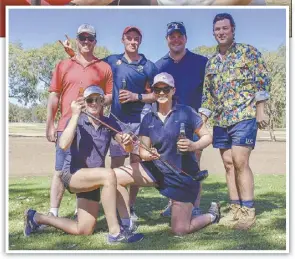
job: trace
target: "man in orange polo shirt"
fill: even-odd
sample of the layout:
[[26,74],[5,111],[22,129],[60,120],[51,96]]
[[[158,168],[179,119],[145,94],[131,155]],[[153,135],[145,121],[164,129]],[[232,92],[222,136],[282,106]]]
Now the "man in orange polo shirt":
[[[78,28],[76,42],[78,51],[76,56],[62,61],[58,63],[54,71],[49,90],[50,94],[49,95],[47,109],[46,134],[48,141],[56,143],[56,154],[55,173],[52,180],[50,198],[50,211],[54,216],[58,216],[58,211],[64,192],[64,187],[60,179],[58,172],[62,170],[66,152],[60,149],[58,144],[59,138],[71,116],[71,102],[77,99],[79,96],[80,87],[84,89],[91,85],[97,85],[101,87],[105,94],[105,103],[110,105],[112,98],[112,94],[113,80],[111,67],[105,62],[95,57],[93,54],[96,43],[96,32],[94,27],[88,24],[83,24]],[[60,106],[61,116],[58,122],[57,128],[55,128],[54,123],[59,104]]]

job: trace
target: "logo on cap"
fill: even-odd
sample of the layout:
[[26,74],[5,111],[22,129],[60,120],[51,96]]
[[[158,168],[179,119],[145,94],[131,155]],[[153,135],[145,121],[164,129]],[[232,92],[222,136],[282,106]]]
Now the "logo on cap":
[[186,30],[184,26],[183,22],[172,22],[167,24],[167,36],[171,34],[175,31],[179,31],[181,34],[186,35]]
[[82,33],[87,33],[91,35],[96,36],[96,32],[94,27],[91,25],[87,24],[83,24],[78,28],[77,35],[78,35]]

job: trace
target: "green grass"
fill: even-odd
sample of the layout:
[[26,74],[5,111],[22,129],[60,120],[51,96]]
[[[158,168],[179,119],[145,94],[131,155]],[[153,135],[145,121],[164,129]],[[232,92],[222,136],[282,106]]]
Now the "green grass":
[[45,123],[9,123],[9,133],[18,134],[24,134],[22,133],[29,134],[40,134],[45,136],[45,130],[46,126]]
[[[131,244],[121,244],[114,246],[106,245],[105,238],[107,230],[105,219],[101,210],[95,233],[91,236],[72,236],[50,227],[45,231],[26,238],[23,235],[23,213],[25,209],[30,207],[42,212],[47,212],[49,207],[49,195],[50,177],[9,178],[9,250],[127,250],[243,250],[286,250],[286,175],[255,175],[255,190],[257,219],[256,224],[250,231],[238,231],[226,228],[222,226],[213,225],[182,238],[174,237],[169,230],[169,220],[159,216],[160,211],[167,205],[167,200],[158,194],[157,190],[153,188],[141,188],[137,201],[137,210],[140,217],[139,226],[139,231],[145,234],[145,239],[139,243]],[[201,207],[205,212],[211,200],[219,200],[225,209],[227,197],[227,190],[224,177],[217,175],[211,175],[203,184]],[[60,216],[72,217],[75,207],[75,196],[66,192],[61,205]]]

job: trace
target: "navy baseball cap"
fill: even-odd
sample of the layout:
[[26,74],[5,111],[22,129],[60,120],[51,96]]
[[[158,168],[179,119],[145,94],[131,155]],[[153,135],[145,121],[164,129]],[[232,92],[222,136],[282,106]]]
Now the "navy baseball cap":
[[178,31],[183,35],[187,36],[186,35],[186,30],[183,22],[171,22],[167,24],[167,32],[166,36],[171,35],[173,32]]

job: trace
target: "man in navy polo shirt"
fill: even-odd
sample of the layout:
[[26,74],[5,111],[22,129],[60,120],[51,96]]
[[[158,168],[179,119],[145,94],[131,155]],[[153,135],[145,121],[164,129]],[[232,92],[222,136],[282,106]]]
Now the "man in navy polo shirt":
[[[114,85],[113,87],[111,112],[110,116],[115,118],[119,123],[124,132],[130,132],[137,136],[141,120],[146,113],[150,110],[150,103],[154,102],[154,96],[151,92],[150,86],[152,85],[154,76],[157,74],[157,69],[154,63],[147,59],[143,54],[139,54],[139,47],[142,41],[142,33],[139,28],[132,26],[127,26],[122,33],[122,42],[124,46],[124,54],[111,55],[103,59],[112,67]],[[129,154],[116,142],[112,140],[110,147],[111,167],[114,168],[124,165],[125,159]],[[132,218],[135,220],[137,219],[134,209],[135,200],[139,189],[135,186],[130,187],[130,206]],[[130,155],[130,162],[132,163],[140,161],[138,153],[138,147],[135,146]],[[62,42],[66,52],[71,56],[75,56],[75,54],[70,44],[69,38],[66,41]]]
[[[167,29],[166,38],[169,49],[169,51],[166,55],[156,62],[158,72],[166,72],[172,75],[175,81],[176,87],[176,91],[175,95],[178,103],[190,106],[196,111],[200,108],[203,88],[203,83],[205,72],[205,67],[208,60],[206,57],[193,53],[186,48],[187,38],[186,30],[184,24],[181,22],[172,22],[167,24]],[[200,187],[198,198],[195,203],[192,216],[198,216],[201,212],[199,208],[201,187]],[[164,216],[171,216],[171,201],[161,215]],[[196,150],[197,159],[200,163],[201,150]],[[194,140],[198,139],[196,135],[194,135]]]
[[[143,117],[150,109],[150,103],[154,102],[154,96],[151,92],[150,86],[152,85],[154,76],[157,74],[157,68],[151,61],[147,60],[143,54],[139,54],[139,47],[142,41],[142,31],[138,28],[133,26],[129,26],[124,29],[122,36],[122,42],[124,46],[124,54],[112,55],[104,59],[112,68],[114,82],[112,103],[111,110],[111,115],[123,123],[119,123],[123,131],[130,132],[130,130],[133,134],[138,135],[140,123]],[[121,145],[114,141],[112,141],[110,147],[111,167],[114,168],[124,165],[125,159],[128,155]],[[135,221],[137,218],[134,208],[135,201],[138,189],[135,185],[130,188],[130,208],[132,217]],[[134,163],[140,161],[138,150],[136,146],[130,153],[130,163]]]

